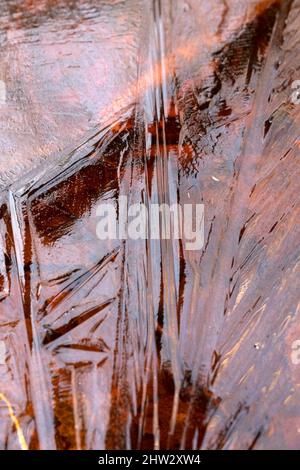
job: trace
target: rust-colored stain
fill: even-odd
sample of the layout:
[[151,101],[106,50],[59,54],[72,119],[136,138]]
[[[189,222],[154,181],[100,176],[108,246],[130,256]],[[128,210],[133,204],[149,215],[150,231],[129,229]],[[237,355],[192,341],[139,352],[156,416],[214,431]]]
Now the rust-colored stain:
[[[5,345],[5,357],[0,360],[0,449],[298,449],[300,444],[300,356],[298,352],[300,307],[300,203],[299,104],[292,98],[294,81],[300,80],[300,0],[265,1],[255,0],[103,0],[54,0],[32,1],[0,0],[0,80],[5,83],[6,97],[0,103],[0,339]],[[129,203],[203,204],[205,212],[203,249],[189,252],[180,240],[99,240],[96,233],[98,204],[112,202],[117,209],[120,196],[127,196]]]

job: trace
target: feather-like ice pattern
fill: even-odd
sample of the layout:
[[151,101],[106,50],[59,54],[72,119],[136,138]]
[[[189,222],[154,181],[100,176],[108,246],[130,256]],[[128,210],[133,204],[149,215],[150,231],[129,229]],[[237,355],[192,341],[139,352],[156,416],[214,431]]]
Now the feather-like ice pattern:
[[[0,340],[5,343],[6,357],[0,368],[0,447],[7,450],[28,447],[32,449],[258,449],[299,447],[299,370],[291,360],[292,343],[299,338],[300,216],[299,106],[291,101],[292,84],[300,70],[299,0],[261,1],[214,0],[210,2],[170,0],[103,2],[102,9],[92,0],[75,4],[80,23],[73,39],[68,7],[61,1],[54,2],[69,30],[63,28],[55,40],[62,44],[112,42],[114,51],[119,46],[113,32],[119,31],[124,52],[121,63],[111,61],[117,82],[101,81],[106,99],[97,84],[91,88],[86,99],[75,97],[70,108],[62,102],[63,92],[82,92],[78,75],[70,83],[59,77],[62,94],[49,114],[45,109],[45,122],[36,124],[36,142],[24,140],[25,158],[4,172],[0,166],[1,195],[0,246]],[[205,239],[203,249],[189,252],[180,240],[98,240],[96,230],[98,204],[110,202],[117,208],[122,194],[131,203],[187,204],[202,203],[205,209]],[[21,39],[28,55],[36,41],[44,42],[49,59],[56,55],[47,4],[42,2],[36,31],[31,33],[30,15],[19,20]],[[46,161],[40,166],[27,154],[49,138],[49,150],[60,150],[55,143],[62,135],[67,143],[70,127],[72,140],[77,127],[81,142],[53,156],[38,155]],[[102,122],[86,137],[82,137],[89,125],[82,107],[78,118],[67,118],[83,101],[93,115],[91,123]],[[66,129],[55,130],[50,115],[56,109],[65,114]],[[86,70],[82,85],[87,87],[89,74]],[[75,59],[87,67],[86,56]],[[104,45],[108,59],[111,45]],[[15,118],[23,120],[19,109]],[[98,115],[97,98],[102,108]],[[88,46],[93,58],[96,51]],[[32,170],[25,177],[24,168]]]

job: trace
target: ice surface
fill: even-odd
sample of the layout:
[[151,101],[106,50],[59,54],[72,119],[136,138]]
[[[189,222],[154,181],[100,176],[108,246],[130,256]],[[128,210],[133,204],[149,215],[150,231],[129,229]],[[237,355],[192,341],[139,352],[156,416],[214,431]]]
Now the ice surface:
[[[78,449],[171,448],[194,449],[299,448],[299,368],[290,361],[292,344],[299,336],[299,231],[300,194],[299,125],[300,107],[290,102],[291,86],[299,68],[299,1],[155,1],[95,2],[73,2],[33,3],[27,14],[10,0],[1,11],[3,54],[8,65],[8,105],[0,113],[9,129],[1,130],[1,167],[0,338],[5,344],[6,360],[0,367],[0,448]],[[96,207],[102,202],[112,202],[117,208],[119,195],[126,195],[131,203],[203,203],[205,207],[205,245],[199,252],[187,251],[179,240],[99,240],[96,235]],[[17,126],[29,119],[24,134]],[[20,427],[12,422],[9,405]]]

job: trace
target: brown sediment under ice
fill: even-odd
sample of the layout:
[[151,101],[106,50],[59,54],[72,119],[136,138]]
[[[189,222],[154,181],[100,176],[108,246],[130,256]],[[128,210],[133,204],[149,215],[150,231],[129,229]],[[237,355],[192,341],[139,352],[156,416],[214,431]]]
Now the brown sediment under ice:
[[[300,77],[300,1],[177,0],[33,1],[0,0],[0,78],[7,92],[0,105],[0,344],[0,449],[298,449],[300,444],[300,354],[296,353],[300,333],[300,134],[300,106],[293,85]],[[159,204],[204,204],[204,248],[190,252],[181,240],[99,240],[96,233],[98,205],[110,202],[118,209],[119,196],[127,196],[129,203]]]

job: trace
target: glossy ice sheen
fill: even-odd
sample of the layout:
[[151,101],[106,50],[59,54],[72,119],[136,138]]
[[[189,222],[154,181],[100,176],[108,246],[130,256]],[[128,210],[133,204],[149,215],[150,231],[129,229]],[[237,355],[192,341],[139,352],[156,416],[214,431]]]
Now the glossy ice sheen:
[[[55,83],[55,93],[46,94],[44,86],[29,87],[40,115],[39,123],[29,127],[33,140],[24,140],[24,154],[15,128],[11,138],[21,158],[13,171],[6,151],[1,158],[13,172],[3,171],[1,179],[6,187],[1,196],[0,313],[0,339],[5,341],[7,353],[5,365],[0,365],[0,444],[1,448],[78,449],[170,448],[233,449],[299,448],[299,367],[291,362],[292,342],[299,338],[299,209],[299,125],[300,107],[290,102],[291,86],[299,68],[299,1],[138,1],[119,2],[64,2],[30,3],[29,13],[17,12],[15,2],[9,2],[7,32],[21,38],[21,44],[33,58],[35,45],[61,40],[80,65],[79,75],[70,72],[72,86],[65,80],[66,64],[60,59],[59,48],[46,48],[44,57],[55,61],[62,72],[45,71],[48,83]],[[167,241],[99,241],[96,236],[96,205],[110,201],[118,205],[118,195],[127,195],[130,202],[188,203],[197,202],[205,204],[205,247],[199,252],[186,251],[183,243]],[[89,82],[89,62],[97,59],[100,49],[104,47],[102,66],[109,68],[101,86]],[[47,143],[49,152],[37,152],[37,161],[44,156],[46,163],[24,176],[21,168],[36,166],[33,149],[41,148],[40,138]],[[99,119],[100,124],[76,147],[73,138],[77,132],[79,137]],[[51,121],[45,98],[60,115],[61,121]],[[52,156],[48,153],[71,142],[71,150]],[[90,48],[83,55],[75,46],[77,37]],[[81,97],[64,102],[73,87]],[[38,50],[34,72],[38,76],[42,60]],[[83,110],[88,101],[93,112],[89,122]],[[33,115],[22,106],[18,116]],[[45,135],[38,132],[44,122],[48,122]],[[33,42],[23,40],[29,30]],[[3,134],[3,141],[9,145],[9,134]],[[21,92],[28,90],[22,80]],[[12,422],[12,411],[18,424]]]
[[7,94],[6,106],[0,106],[0,189],[9,183],[17,180],[27,171],[40,163],[52,153],[62,150],[84,138],[87,131],[134,101],[134,89],[136,82],[141,39],[144,35],[141,30],[142,4],[139,0],[121,1],[91,0],[87,1],[49,0],[20,1],[16,0],[0,1],[0,54],[1,62],[0,79],[6,82]]

